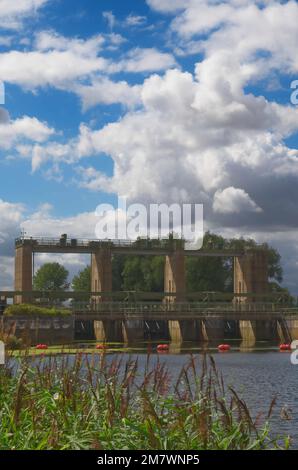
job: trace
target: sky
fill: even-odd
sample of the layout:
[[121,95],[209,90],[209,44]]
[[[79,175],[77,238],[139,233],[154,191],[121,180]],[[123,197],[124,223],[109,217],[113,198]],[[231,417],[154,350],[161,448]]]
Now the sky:
[[[245,0],[117,0],[0,0],[0,80],[5,86],[5,102],[0,107],[0,289],[13,288],[14,260],[14,239],[24,230],[28,236],[59,236],[62,232],[80,238],[93,238],[96,223],[95,208],[102,203],[116,204],[118,195],[133,203],[204,203],[204,228],[229,237],[244,236],[267,242],[280,251],[284,270],[284,285],[298,296],[298,106],[292,96],[291,82],[298,80],[298,6],[297,1]],[[89,261],[82,256],[66,255],[64,261],[72,276]],[[36,266],[46,261],[62,259],[51,255],[39,255]]]

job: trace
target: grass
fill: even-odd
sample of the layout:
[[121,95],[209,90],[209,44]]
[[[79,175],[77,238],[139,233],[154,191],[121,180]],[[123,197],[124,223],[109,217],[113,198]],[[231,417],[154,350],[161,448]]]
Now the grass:
[[[28,354],[19,359],[16,372],[16,359],[10,358],[0,370],[0,421],[1,425],[0,449],[118,449],[196,450],[207,449],[256,449],[279,448],[277,442],[271,439],[268,423],[259,424],[260,417],[253,419],[245,403],[232,388],[226,390],[222,379],[215,366],[214,360],[205,356],[199,365],[192,356],[174,384],[164,365],[159,362],[152,366],[148,355],[146,367],[140,370],[137,360],[119,358],[113,359],[104,354],[98,355],[78,354],[73,356],[66,355],[32,359]],[[274,400],[269,407],[266,421],[270,419],[274,404]],[[288,447],[289,441],[285,438],[283,447]]]
[[6,316],[41,316],[39,317],[46,316],[67,316],[72,314],[71,310],[63,308],[59,308],[53,307],[49,308],[45,307],[40,307],[35,305],[27,304],[14,304],[16,305],[11,305],[6,308],[4,312],[5,317]]

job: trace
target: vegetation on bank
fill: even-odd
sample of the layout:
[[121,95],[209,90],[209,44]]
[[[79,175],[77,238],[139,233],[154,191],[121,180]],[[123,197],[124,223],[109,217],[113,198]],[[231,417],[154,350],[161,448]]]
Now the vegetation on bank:
[[6,316],[38,316],[42,317],[47,316],[53,317],[60,316],[66,316],[72,314],[71,310],[65,308],[51,307],[50,308],[37,306],[32,304],[17,304],[13,305],[10,305],[5,309],[4,314]]
[[[279,448],[277,442],[271,439],[268,424],[259,425],[260,417],[253,419],[245,403],[233,389],[225,390],[222,378],[216,369],[213,359],[204,359],[200,365],[192,356],[189,363],[182,369],[176,384],[170,377],[164,365],[159,362],[152,365],[148,356],[146,368],[141,371],[136,360],[113,358],[103,353],[100,357],[78,354],[74,359],[67,356],[30,359],[25,357],[21,359],[16,373],[15,363],[8,361],[0,371],[0,395],[1,399],[0,418],[1,425],[0,449],[143,449],[171,450],[232,449],[256,449]],[[283,447],[288,447],[289,441],[285,438]],[[273,402],[266,418],[270,419]]]

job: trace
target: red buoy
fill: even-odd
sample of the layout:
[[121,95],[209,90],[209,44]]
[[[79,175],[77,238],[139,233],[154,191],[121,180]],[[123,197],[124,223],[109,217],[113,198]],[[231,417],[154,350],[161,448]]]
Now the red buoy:
[[160,352],[168,351],[169,349],[169,345],[167,344],[159,344],[157,347],[157,351]]
[[36,344],[36,349],[40,350],[44,350],[48,349],[48,346],[45,344],[38,344],[37,346]]
[[281,343],[279,347],[280,351],[291,351],[291,345],[287,343]]
[[96,349],[102,350],[107,349],[107,345],[103,344],[97,344],[96,347]]
[[222,352],[225,352],[230,350],[230,345],[228,344],[222,344],[218,345],[218,350]]

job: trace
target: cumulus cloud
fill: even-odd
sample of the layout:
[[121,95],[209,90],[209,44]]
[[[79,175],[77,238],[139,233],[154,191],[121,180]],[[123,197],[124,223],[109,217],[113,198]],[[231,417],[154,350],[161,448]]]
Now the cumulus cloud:
[[16,29],[21,27],[23,20],[28,17],[36,14],[38,10],[47,4],[50,0],[20,0],[16,1],[6,0],[1,0],[0,5],[0,28],[11,29]]
[[85,39],[62,36],[51,30],[39,32],[36,36],[31,50],[10,50],[0,54],[0,61],[1,77],[5,82],[18,85],[27,90],[33,91],[39,88],[50,86],[64,91],[76,93],[81,100],[84,110],[99,104],[106,104],[120,103],[130,108],[134,106],[140,102],[140,86],[130,84],[124,80],[119,80],[110,77],[123,72],[137,74],[164,70],[173,67],[176,63],[173,55],[154,48],[134,48],[125,53],[120,54],[119,60],[115,61],[110,58],[103,57],[103,52],[110,49],[118,48],[125,39],[121,36],[114,33],[106,35],[101,34]]
[[[0,290],[13,289],[14,281],[14,239],[20,236],[22,229],[29,236],[46,236],[59,237],[61,233],[68,233],[68,235],[74,237],[95,239],[95,228],[98,218],[93,211],[79,214],[73,217],[60,218],[52,215],[52,206],[47,203],[40,205],[35,212],[29,213],[26,207],[20,203],[14,203],[6,201],[0,199],[0,211],[1,215],[0,236]],[[43,254],[35,256],[35,272],[43,263],[56,261],[64,264],[70,273],[70,278],[85,266],[90,263],[90,258],[83,255],[54,255]]]
[[125,18],[124,25],[129,26],[134,26],[132,27],[143,25],[147,20],[146,16],[139,15],[135,15],[131,13]]
[[[7,280],[7,271],[6,269],[9,265],[8,258],[13,255],[13,246],[15,238],[20,235],[20,225],[25,213],[25,207],[21,204],[17,203],[13,203],[0,199],[0,212],[1,216],[0,235],[0,258],[3,257],[3,261],[5,261],[4,276]],[[3,269],[1,264],[0,276],[3,276]]]
[[111,69],[116,72],[119,71],[131,72],[135,73],[165,70],[174,66],[176,63],[173,54],[161,52],[155,48],[136,48],[129,51],[125,58],[117,64],[114,64]]
[[226,213],[254,212],[262,212],[262,210],[251,198],[248,193],[241,189],[232,186],[221,190],[217,190],[214,195],[213,207],[213,211],[225,214]]
[[116,18],[112,11],[104,11],[102,14],[103,18],[106,20],[108,25],[111,30],[113,30],[116,23]]
[[91,84],[87,85],[76,85],[73,89],[80,98],[82,102],[82,107],[84,111],[99,104],[105,104],[107,105],[115,103],[120,103],[129,108],[132,108],[141,102],[140,94],[141,92],[141,85],[131,85],[126,81],[113,81],[106,77],[103,77],[92,80]]
[[[180,198],[199,202],[210,201],[215,190],[221,187],[234,186],[244,190],[250,194],[255,192],[256,180],[261,184],[275,173],[277,179],[282,175],[297,174],[298,151],[287,148],[282,139],[297,127],[297,110],[275,105],[262,98],[242,94],[238,95],[211,88],[210,99],[206,99],[207,88],[190,74],[175,69],[166,73],[164,77],[154,75],[145,81],[141,95],[143,109],[126,115],[118,122],[109,124],[100,130],[94,131],[83,125],[76,143],[72,142],[72,153],[82,157],[103,152],[112,156],[115,166],[114,176],[110,180],[106,180],[106,188],[131,198],[167,200],[175,201]],[[96,172],[93,180],[90,168],[84,182],[95,190],[97,180],[101,186],[104,180]],[[211,98],[213,106],[209,107]]]
[[0,67],[2,76],[4,81],[22,86],[27,89],[34,90],[35,88],[49,85],[59,88],[65,88],[68,83],[82,77],[87,76],[95,72],[103,71],[107,67],[107,63],[106,59],[94,55],[93,43],[91,48],[82,48],[82,53],[80,54],[71,49],[52,49],[44,51],[38,50],[23,52],[14,50],[0,54]]
[[24,116],[20,118],[13,120],[8,120],[4,111],[4,122],[1,122],[1,113],[0,116],[0,149],[9,150],[19,142],[28,141],[38,142],[41,143],[46,141],[49,137],[55,133],[54,129],[49,127],[46,123],[40,121],[34,117]]

